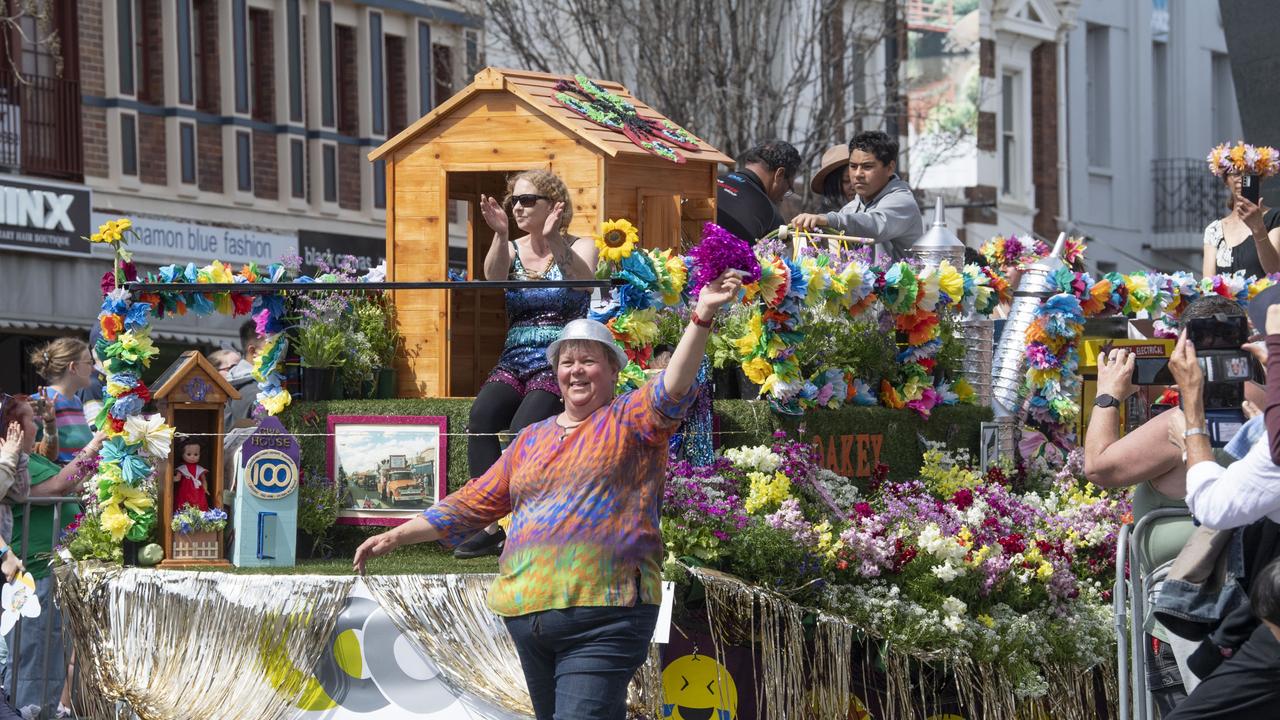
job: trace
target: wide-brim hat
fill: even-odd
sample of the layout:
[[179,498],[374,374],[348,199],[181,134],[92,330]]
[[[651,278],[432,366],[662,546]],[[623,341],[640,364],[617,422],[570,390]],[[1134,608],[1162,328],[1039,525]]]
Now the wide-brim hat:
[[588,319],[575,319],[566,324],[558,338],[549,345],[546,352],[547,361],[554,368],[558,360],[558,351],[561,344],[567,341],[579,340],[594,341],[604,345],[615,357],[618,361],[618,367],[622,368],[627,366],[629,359],[624,351],[616,342],[612,333],[607,326],[597,321]]
[[826,178],[831,172],[848,167],[850,152],[846,144],[838,144],[827,149],[822,156],[820,168],[811,179],[810,188],[816,194],[821,195]]

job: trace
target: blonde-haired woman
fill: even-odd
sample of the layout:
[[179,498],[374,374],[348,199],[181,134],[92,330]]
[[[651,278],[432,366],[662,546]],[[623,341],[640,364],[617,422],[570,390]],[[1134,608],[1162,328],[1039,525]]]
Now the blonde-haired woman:
[[[587,316],[591,294],[571,288],[530,288],[505,291],[508,330],[504,347],[497,364],[477,394],[469,416],[468,468],[472,478],[482,476],[501,454],[497,433],[518,430],[563,411],[563,402],[554,371],[546,359],[546,350],[569,321]],[[481,212],[494,235],[483,265],[484,279],[533,281],[592,279],[597,265],[597,249],[592,238],[579,238],[566,233],[573,215],[573,204],[563,180],[548,170],[532,170],[516,174],[508,179],[506,198],[501,204],[491,196],[481,196]],[[456,556],[466,558],[499,552],[506,534],[494,524],[457,547]],[[514,238],[509,226],[508,209],[521,235]]]
[[29,358],[33,367],[48,384],[38,392],[37,397],[53,409],[54,425],[44,427],[45,437],[49,441],[54,440],[56,428],[57,455],[50,457],[61,465],[68,463],[89,443],[93,435],[84,413],[84,406],[76,394],[93,384],[94,362],[87,343],[77,338],[63,337],[52,341],[36,349]]

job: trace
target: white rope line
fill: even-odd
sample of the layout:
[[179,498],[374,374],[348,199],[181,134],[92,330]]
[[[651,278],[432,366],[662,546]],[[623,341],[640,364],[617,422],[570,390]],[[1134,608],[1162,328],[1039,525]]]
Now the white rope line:
[[[516,436],[519,432],[494,433],[448,432],[436,434],[442,437],[487,437]],[[680,433],[684,435],[716,435],[720,436],[735,435],[756,435],[757,433],[745,430],[727,431],[714,431],[704,432],[691,430]],[[188,433],[177,431],[174,438],[226,437],[229,433]],[[296,433],[288,432],[291,436],[299,438],[308,437],[337,437],[338,433]],[[350,431],[342,433],[342,437],[361,434],[370,434],[379,431]],[[426,429],[432,427],[427,425],[419,426],[397,424],[393,427],[420,427]]]

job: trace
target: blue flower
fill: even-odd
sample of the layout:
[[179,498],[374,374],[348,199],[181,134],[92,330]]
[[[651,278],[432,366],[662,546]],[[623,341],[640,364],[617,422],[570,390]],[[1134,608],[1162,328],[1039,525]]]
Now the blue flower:
[[175,264],[171,264],[160,268],[159,273],[160,280],[165,283],[171,283],[176,282],[180,271],[179,267]]
[[108,382],[121,385],[129,389],[136,387],[139,381],[139,377],[136,373],[128,372],[121,372],[109,375]]
[[125,326],[126,330],[131,331],[147,326],[150,322],[150,314],[152,307],[149,303],[143,302],[136,302],[129,308],[125,318]]
[[127,302],[124,299],[105,297],[101,307],[102,312],[108,314],[124,314],[128,308]]
[[138,413],[142,410],[144,403],[137,395],[130,394],[118,397],[110,410],[111,417],[121,420],[125,420],[129,417]]

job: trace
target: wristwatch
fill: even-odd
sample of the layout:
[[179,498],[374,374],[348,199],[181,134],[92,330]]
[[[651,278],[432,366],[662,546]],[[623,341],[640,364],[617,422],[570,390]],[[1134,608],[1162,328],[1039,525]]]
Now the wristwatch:
[[1104,408],[1118,407],[1121,403],[1119,399],[1109,394],[1098,394],[1094,402],[1095,407]]

